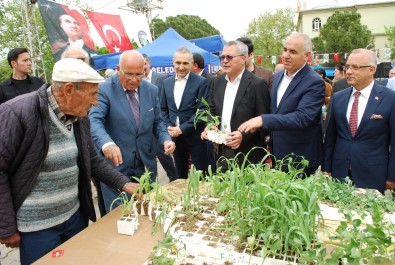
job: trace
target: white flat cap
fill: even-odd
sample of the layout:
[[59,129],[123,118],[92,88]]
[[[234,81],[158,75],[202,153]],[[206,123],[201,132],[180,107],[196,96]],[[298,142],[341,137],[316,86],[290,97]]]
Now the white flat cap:
[[91,67],[86,63],[81,60],[72,58],[66,58],[60,60],[55,63],[52,74],[52,80],[59,82],[75,82],[100,83],[106,80],[100,75]]

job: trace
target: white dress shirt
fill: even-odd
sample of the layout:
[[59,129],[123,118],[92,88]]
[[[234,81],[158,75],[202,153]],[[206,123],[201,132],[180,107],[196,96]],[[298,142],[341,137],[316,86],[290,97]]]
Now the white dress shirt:
[[241,78],[245,70],[243,70],[235,79],[232,83],[226,74],[225,79],[228,81],[226,87],[224,96],[224,100],[222,112],[221,125],[221,131],[227,132],[231,132],[231,117],[233,109],[235,98],[240,84]]
[[[365,110],[374,84],[374,80],[368,86],[358,92],[360,92],[361,93],[359,97],[358,104],[358,113],[357,128],[358,128]],[[355,92],[359,91],[353,88],[352,94],[349,100],[347,110],[347,114],[346,114],[348,122],[349,122],[351,111],[355,96]]]
[[[190,73],[189,73],[184,77],[185,78],[179,79],[177,75],[175,76],[174,95],[174,99],[177,109],[179,109],[182,98],[185,88]],[[178,126],[180,125],[179,121],[179,117],[177,115],[176,124]]]

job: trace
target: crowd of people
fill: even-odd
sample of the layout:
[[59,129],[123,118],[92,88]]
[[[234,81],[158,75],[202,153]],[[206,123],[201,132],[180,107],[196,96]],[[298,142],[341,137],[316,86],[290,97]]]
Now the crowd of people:
[[[287,171],[290,163],[300,171],[300,178],[311,177],[318,168],[340,181],[349,177],[357,187],[373,189],[383,192],[387,189],[395,190],[395,156],[391,156],[391,147],[395,140],[395,92],[374,82],[377,61],[375,53],[366,49],[357,49],[351,52],[345,65],[336,66],[334,81],[326,82],[325,71],[309,67],[308,60],[312,51],[312,42],[306,34],[294,33],[285,39],[282,54],[282,65],[278,65],[275,72],[260,68],[253,61],[254,46],[250,39],[245,37],[226,43],[221,54],[221,74],[214,76],[204,71],[204,58],[199,54],[193,54],[188,48],[180,47],[174,52],[173,62],[175,73],[171,78],[152,71],[150,57],[133,50],[123,52],[116,69],[103,78],[89,64],[89,54],[81,48],[68,47],[53,67],[52,84],[44,84],[43,80],[29,75],[32,67],[29,51],[23,48],[11,49],[7,58],[12,70],[12,76],[0,84],[0,208],[0,242],[8,247],[19,247],[21,264],[30,264],[85,228],[90,220],[95,221],[96,217],[93,208],[91,182],[97,187],[101,215],[109,213],[111,204],[123,191],[132,196],[138,186],[138,178],[148,170],[153,182],[157,177],[157,157],[163,166],[170,181],[188,178],[190,163],[206,174],[210,165],[213,170],[227,170],[227,159],[233,159],[241,165],[246,155],[249,163],[261,163],[268,151],[274,157],[273,164],[284,159],[281,169]],[[211,113],[220,119],[219,130],[228,133],[225,144],[214,144],[208,141],[206,125],[203,121],[195,122],[197,109],[205,109],[202,99],[207,101]],[[307,166],[300,163],[303,158],[309,160]],[[324,118],[322,111],[324,106],[327,112]]]

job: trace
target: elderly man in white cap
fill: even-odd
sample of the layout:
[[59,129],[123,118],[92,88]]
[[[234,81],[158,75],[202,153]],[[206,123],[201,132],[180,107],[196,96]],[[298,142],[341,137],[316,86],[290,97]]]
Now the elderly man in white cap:
[[0,211],[0,242],[8,247],[20,247],[20,264],[30,264],[85,228],[90,220],[95,221],[95,211],[93,205],[91,187],[91,178],[95,178],[118,190],[122,190],[132,194],[137,185],[114,169],[97,154],[91,141],[89,120],[86,116],[91,106],[97,105],[98,83],[105,80],[87,64],[77,59],[66,58],[59,61],[54,66],[51,85],[44,85],[37,91],[19,96],[5,103],[0,106]]

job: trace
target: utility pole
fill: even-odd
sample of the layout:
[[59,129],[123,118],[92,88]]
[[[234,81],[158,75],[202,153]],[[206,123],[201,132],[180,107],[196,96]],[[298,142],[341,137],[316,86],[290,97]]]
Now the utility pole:
[[35,13],[34,15],[35,9],[35,5],[37,0],[21,0],[22,15],[24,28],[23,32],[24,34],[23,36],[25,45],[29,48],[33,66],[32,69],[34,77],[35,76],[41,77],[47,83],[47,78],[45,70],[45,63],[43,57],[37,23]]
[[150,32],[152,39],[155,39],[154,33],[154,29],[152,21],[153,20],[152,15],[152,11],[155,10],[163,9],[162,4],[163,0],[127,0],[126,6],[123,6],[119,7],[120,9],[129,10],[135,13],[140,13],[145,15],[146,16]]

